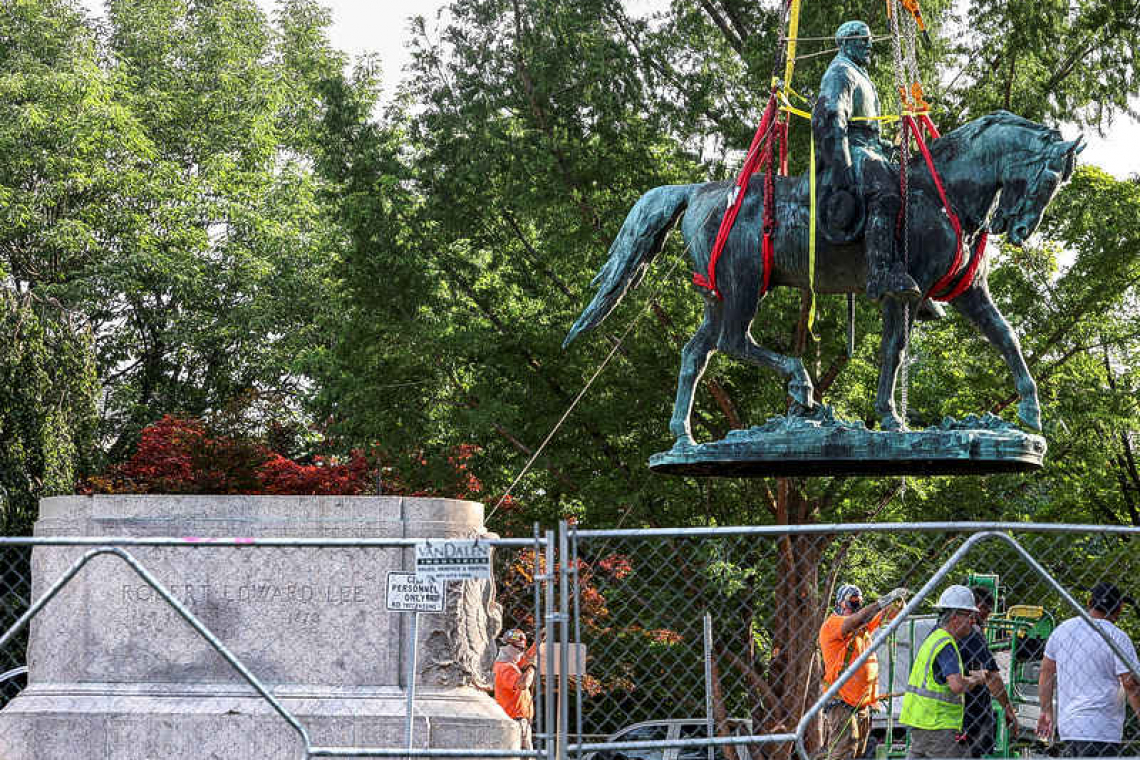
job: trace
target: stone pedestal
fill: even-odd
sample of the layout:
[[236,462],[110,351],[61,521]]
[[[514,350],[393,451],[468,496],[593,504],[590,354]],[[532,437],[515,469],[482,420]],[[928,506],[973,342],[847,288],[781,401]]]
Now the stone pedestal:
[[[165,760],[173,758],[252,760],[302,757],[303,744],[295,731],[118,556],[97,556],[31,623],[28,688],[0,713],[0,756],[6,760]],[[406,664],[411,614],[385,611],[387,572],[413,569],[411,548],[226,548],[201,545],[193,547],[127,549],[217,636],[308,730],[315,745],[404,747]],[[483,533],[481,504],[454,500],[377,497],[99,496],[43,499],[37,536],[94,536],[420,538],[467,538]],[[517,747],[517,728],[481,688],[489,685],[500,614],[489,582],[450,583],[445,613],[420,615],[414,745],[418,747]],[[38,598],[86,549],[46,547],[32,553],[33,598]]]

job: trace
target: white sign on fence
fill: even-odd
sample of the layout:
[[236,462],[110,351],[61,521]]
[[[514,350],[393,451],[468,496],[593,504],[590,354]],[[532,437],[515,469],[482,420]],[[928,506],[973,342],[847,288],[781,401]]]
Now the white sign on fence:
[[446,596],[446,588],[443,582],[419,580],[414,573],[402,572],[389,572],[387,576],[387,611],[443,612]]
[[[546,677],[548,664],[553,666],[553,675],[558,676],[562,670],[561,661],[561,645],[557,643],[542,642],[536,660],[536,666],[541,657],[541,664],[538,668],[540,677]],[[575,643],[569,643],[566,648],[567,658],[567,674],[573,679],[580,672],[583,676],[586,675],[585,667],[587,651],[585,644]]]
[[451,581],[466,580],[491,579],[491,545],[475,540],[456,540],[434,541],[419,542],[415,546],[415,575],[421,580]]

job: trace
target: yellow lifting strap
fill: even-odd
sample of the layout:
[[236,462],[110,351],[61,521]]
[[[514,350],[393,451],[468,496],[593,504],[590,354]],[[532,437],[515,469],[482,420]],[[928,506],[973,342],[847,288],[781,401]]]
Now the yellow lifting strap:
[[[816,170],[814,132],[810,127],[811,114],[792,105],[788,100],[787,93],[791,93],[802,100],[807,100],[792,89],[786,80],[783,90],[779,94],[780,110],[807,119],[809,123],[810,150],[809,157],[809,221],[808,286],[810,300],[807,321],[808,334],[815,338],[813,330],[816,313],[816,300],[814,286],[816,255]],[[793,0],[793,14],[798,14],[798,0]],[[788,71],[793,67],[789,64]],[[798,20],[797,15],[792,18]]]
[[[814,130],[810,130],[809,182],[809,220],[808,287],[810,298],[807,326],[809,334],[814,338],[813,330],[816,312],[816,300],[814,286],[816,263],[817,182]],[[801,0],[792,0],[790,8],[786,62],[783,82],[779,84],[779,107],[781,111],[807,119],[810,123],[812,114],[791,104],[788,97],[789,93],[805,103],[806,99],[791,87],[795,65]],[[886,114],[875,116],[852,117],[851,121],[860,121],[890,123],[898,121],[905,115],[911,116],[928,113],[929,105],[923,100],[921,87],[916,83],[912,86],[913,102],[908,102],[904,90],[902,114]],[[888,2],[888,18],[892,11]],[[917,7],[917,0],[910,1]]]
[[[787,91],[797,95],[791,87],[795,65],[800,11],[800,0],[791,0],[789,24],[787,33],[788,43],[783,87],[780,94],[781,110],[806,118],[810,121],[810,113],[795,108],[788,102]],[[815,314],[814,272],[815,268],[815,167],[814,136],[811,141],[810,174],[809,250],[808,273],[808,287],[810,295],[810,302],[807,326],[809,334],[813,335],[812,330]]]
[[792,0],[790,10],[789,24],[787,33],[788,41],[788,45],[786,51],[786,62],[784,76],[784,87],[789,89],[792,81],[795,66],[800,8],[800,0]]

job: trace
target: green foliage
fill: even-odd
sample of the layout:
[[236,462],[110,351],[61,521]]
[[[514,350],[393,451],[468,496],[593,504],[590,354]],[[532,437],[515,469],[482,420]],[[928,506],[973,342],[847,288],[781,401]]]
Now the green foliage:
[[[380,112],[378,62],[365,58],[346,74],[346,57],[328,44],[329,13],[311,0],[285,0],[268,19],[252,0],[113,0],[103,25],[91,24],[74,0],[18,0],[0,10],[0,265],[12,291],[55,300],[83,318],[94,338],[103,398],[100,437],[111,463],[125,461],[142,429],[166,413],[238,417],[237,427],[261,436],[286,421],[344,452],[382,442],[385,462],[441,462],[414,469],[417,489],[451,478],[445,462],[461,445],[493,505],[561,420],[557,433],[492,522],[504,529],[570,515],[591,526],[986,517],[1137,520],[1134,456],[1136,185],[1084,170],[1057,200],[1040,243],[994,256],[991,287],[1020,334],[1041,388],[1052,446],[1046,469],[1034,476],[911,480],[903,502],[897,482],[857,479],[783,483],[667,479],[648,474],[644,460],[672,443],[664,426],[673,400],[678,351],[699,317],[684,250],[672,240],[644,283],[598,332],[563,353],[560,338],[590,296],[590,282],[629,207],[650,187],[731,176],[763,108],[780,28],[774,9],[732,0],[677,0],[646,18],[633,17],[618,0],[456,0],[438,23],[412,22],[413,71],[394,102]],[[1133,62],[1121,53],[1135,40],[1135,20],[1100,2],[1072,8],[971,5],[961,20],[938,2],[923,5],[936,45],[920,59],[943,128],[1005,103],[1032,118],[1106,123],[1134,82]],[[766,298],[752,333],[762,345],[802,356],[814,377],[837,376],[824,396],[842,415],[874,421],[870,410],[877,371],[878,315],[870,306],[857,309],[856,356],[846,360],[843,300],[821,296],[816,340],[796,332],[802,306],[798,294],[776,291]],[[973,329],[953,318],[916,331],[910,387],[911,425],[991,409],[1013,418],[1009,374]],[[697,437],[707,440],[782,412],[786,399],[776,377],[750,366],[715,358],[696,399]],[[887,29],[881,6],[805,5],[800,35],[826,38],[846,18],[864,16],[879,34]],[[830,56],[809,57],[831,44],[804,40],[793,85],[810,97]],[[872,71],[888,108],[893,101],[889,43],[881,42]],[[621,350],[571,414],[564,413],[622,335]],[[807,124],[792,124],[792,168],[806,165]]]
[[16,289],[54,299],[86,317],[94,334],[105,396],[101,434],[112,460],[123,459],[141,429],[168,411],[202,415],[257,401],[253,419],[297,414],[306,387],[305,366],[324,349],[317,317],[336,308],[329,268],[336,246],[326,198],[311,168],[318,82],[339,72],[344,58],[327,44],[328,13],[307,0],[282,3],[276,29],[251,0],[199,3],[163,1],[109,3],[105,31],[96,34],[72,1],[23,0],[0,11],[0,33],[7,41],[0,67],[0,237],[3,265]]
[[[225,429],[210,440],[246,442],[245,476],[218,479],[207,465],[217,451],[189,458],[195,487],[252,489],[247,477],[277,451],[274,487],[285,491],[329,474],[298,459],[317,450],[373,452],[387,486],[403,493],[462,494],[489,503],[493,530],[529,535],[531,521],[571,517],[587,528],[981,518],[1140,523],[1138,444],[1140,186],[1082,168],[1053,206],[1040,239],[1022,250],[993,247],[990,286],[1021,339],[1044,405],[1050,450],[1043,470],[1033,475],[913,479],[689,480],[651,475],[645,460],[673,443],[667,431],[680,349],[701,316],[686,253],[675,238],[609,322],[564,352],[561,338],[592,294],[590,282],[631,205],[652,187],[732,177],[766,100],[781,23],[772,7],[735,0],[676,0],[647,18],[632,17],[619,0],[454,0],[438,22],[413,21],[411,74],[393,103],[379,109],[379,62],[365,58],[352,67],[328,42],[329,13],[313,0],[282,0],[270,20],[252,0],[110,0],[106,22],[95,26],[72,0],[15,0],[0,5],[0,264],[6,341],[0,341],[0,477],[7,492],[6,532],[25,532],[38,496],[67,491],[101,444],[100,472],[125,472],[142,431],[168,413],[208,420]],[[968,4],[959,20],[946,0],[922,4],[936,41],[919,63],[944,130],[1001,105],[1038,120],[1107,125],[1136,88],[1137,15],[1117,2]],[[824,546],[788,539],[777,556],[684,553],[679,581],[663,602],[670,610],[711,592],[732,600],[746,626],[737,650],[762,653],[749,663],[769,705],[804,705],[813,646],[788,621],[817,620],[838,567],[865,587],[881,587],[907,566],[927,571],[940,555],[909,546],[867,546],[839,539]],[[857,309],[855,356],[845,357],[845,300],[821,296],[815,337],[798,328],[804,311],[800,294],[778,290],[766,296],[752,331],[758,343],[801,358],[840,415],[873,422],[880,317],[870,305]],[[953,317],[914,332],[908,411],[912,427],[988,409],[1014,421],[1012,383],[998,356],[971,327]],[[770,372],[718,357],[697,392],[693,426],[699,439],[713,439],[785,411],[785,389]],[[862,17],[884,34],[883,6],[845,2],[805,5],[800,35],[828,38],[845,19]],[[621,628],[616,633],[649,662],[696,645],[673,630]],[[793,86],[810,98],[829,58],[827,40],[802,42]],[[890,45],[882,42],[871,70],[888,111],[894,108]],[[623,600],[615,587],[590,592],[599,636],[611,635],[602,610]],[[615,556],[582,557],[602,577],[636,572]],[[809,129],[792,124],[792,171],[805,169]],[[1072,548],[1071,566],[1124,549],[1091,542]],[[602,687],[635,690],[645,676],[631,666]],[[363,489],[366,464],[358,458],[349,488]],[[101,394],[98,436],[93,421],[97,374]],[[611,352],[607,368],[568,412]]]
[[6,339],[0,342],[0,462],[0,529],[3,535],[28,535],[41,497],[72,493],[76,480],[93,451],[96,414],[97,381],[90,334],[77,324],[77,320],[54,305],[39,303],[27,297],[18,297],[0,288],[0,332]]
[[943,79],[952,83],[944,94],[948,111],[970,116],[1005,107],[1033,120],[1052,122],[1072,121],[1105,130],[1121,112],[1137,116],[1128,99],[1140,82],[1140,62],[1134,53],[1140,40],[1140,16],[1134,3],[1111,0],[1084,0],[1074,3],[1013,0],[1005,3],[970,2],[959,27],[964,31],[952,46],[953,75]]
[[[384,429],[399,450],[442,449],[464,441],[479,445],[478,468],[494,494],[509,485],[628,326],[620,352],[515,489],[523,507],[510,520],[572,516],[589,525],[669,524],[1033,516],[1072,469],[1057,465],[1030,479],[1007,477],[912,480],[902,504],[897,483],[868,480],[796,482],[791,502],[772,483],[719,481],[695,483],[648,476],[646,456],[671,444],[664,427],[672,403],[677,350],[698,318],[699,303],[684,284],[689,266],[679,245],[671,244],[641,287],[597,334],[562,353],[559,339],[591,294],[587,285],[630,205],[651,186],[726,176],[725,150],[746,144],[763,103],[779,19],[757,5],[679,0],[649,19],[634,19],[616,2],[470,0],[453,3],[438,29],[416,20],[413,71],[399,104],[376,121],[351,80],[328,85],[324,173],[340,194],[340,221],[352,240],[337,271],[349,299],[317,404],[345,441],[364,442]],[[1083,265],[1059,268],[1056,253],[1074,244],[1077,230],[1051,224],[1055,240],[1025,251],[1003,251],[993,266],[992,286],[1045,376],[1040,378],[1061,450],[1070,410],[1083,412],[1077,429],[1088,430],[1085,383],[1096,379],[1104,362],[1081,331],[1104,330],[1106,298],[1123,305],[1123,280],[1106,279]],[[988,409],[1012,415],[1009,373],[973,329],[952,318],[916,333],[910,409],[914,426]],[[843,355],[845,311],[841,299],[820,299],[819,339],[801,344],[812,375],[842,369],[825,397],[841,414],[872,421],[871,404],[877,372],[878,316],[871,307],[857,310],[857,354],[848,362]],[[701,438],[721,437],[729,427],[759,423],[785,404],[777,379],[752,367],[716,359],[697,398],[694,422]],[[797,352],[800,298],[778,290],[766,299],[753,332],[759,343],[786,352]],[[806,7],[800,34],[821,37],[864,8]],[[946,6],[923,7],[936,32],[937,55],[957,44]],[[828,59],[801,60],[796,86],[810,95]],[[891,90],[889,43],[880,44],[874,73],[884,93]],[[1083,173],[1057,204],[1056,220],[1085,189]],[[806,125],[793,125],[793,164],[806,153]],[[1128,260],[1091,241],[1088,255],[1108,263]],[[937,82],[936,57],[923,55],[924,79]],[[958,90],[936,84],[944,102]],[[956,126],[955,117],[940,112],[943,127]],[[1057,288],[1078,300],[1058,301]],[[1079,84],[1084,69],[1068,73]]]

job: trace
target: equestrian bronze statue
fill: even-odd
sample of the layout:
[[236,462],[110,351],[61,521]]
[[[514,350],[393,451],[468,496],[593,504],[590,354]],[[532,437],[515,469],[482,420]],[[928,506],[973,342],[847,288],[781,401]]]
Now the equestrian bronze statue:
[[[864,69],[870,50],[869,32],[863,22],[847,22],[836,35],[841,50],[824,78],[812,121],[819,143],[821,185],[814,283],[808,283],[808,178],[775,178],[776,219],[769,287],[790,287],[822,293],[867,293],[882,308],[881,364],[875,406],[883,432],[907,431],[895,405],[896,375],[919,300],[960,292],[950,303],[995,346],[1011,370],[1020,399],[1018,417],[1029,429],[1042,429],[1037,390],[1013,331],[991,298],[987,284],[988,267],[979,240],[983,233],[1005,234],[1009,242],[1020,246],[1035,230],[1056,191],[1072,174],[1082,141],[1064,141],[1059,132],[1002,110],[983,116],[929,143],[934,166],[960,224],[960,237],[953,229],[930,170],[919,155],[909,161],[906,241],[895,234],[900,206],[898,166],[886,160],[893,148],[878,136],[878,99]],[[749,332],[761,300],[764,275],[760,252],[763,176],[753,175],[738,218],[717,264],[716,278],[723,300],[706,290],[703,322],[683,350],[675,403],[669,427],[676,441],[673,453],[695,448],[689,421],[695,388],[713,351],[722,350],[742,360],[773,369],[786,379],[788,393],[795,403],[789,417],[809,415],[815,406],[812,382],[801,361],[758,345]],[[605,319],[662,249],[667,233],[679,221],[696,272],[706,272],[718,227],[733,187],[730,181],[657,187],[638,199],[610,248],[609,259],[594,280],[599,290],[567,335],[564,346]],[[847,460],[871,455],[862,433]],[[1037,467],[1044,450],[1044,440],[1031,436]],[[888,456],[918,444],[893,442]],[[1002,428],[1003,422],[990,420],[975,427]],[[944,428],[963,429],[951,420]]]

